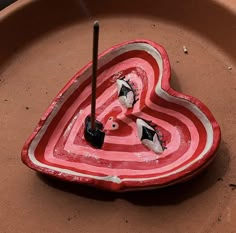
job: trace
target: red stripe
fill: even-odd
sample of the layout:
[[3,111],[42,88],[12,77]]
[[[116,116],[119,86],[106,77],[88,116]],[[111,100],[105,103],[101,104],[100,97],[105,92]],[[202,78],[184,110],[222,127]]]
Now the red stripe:
[[[198,100],[190,96],[185,95],[177,92],[170,88],[169,82],[170,76],[170,67],[168,57],[164,48],[157,44],[151,41],[145,40],[133,40],[135,41],[130,41],[114,46],[110,49],[106,51],[99,56],[100,58],[114,50],[131,44],[140,43],[149,45],[158,50],[161,55],[163,61],[164,67],[163,79],[161,84],[163,89],[168,93],[173,96],[175,96],[180,99],[186,99],[187,101],[192,103],[200,109],[206,116],[209,120],[213,128],[213,143],[207,153],[205,153],[202,159],[180,172],[177,172],[167,177],[161,179],[157,177],[155,180],[147,181],[141,183],[138,181],[127,181],[120,184],[116,184],[112,182],[108,181],[98,181],[93,178],[86,178],[82,176],[76,176],[65,173],[60,173],[53,169],[48,169],[44,167],[40,167],[33,163],[29,157],[29,148],[36,135],[39,133],[46,120],[51,113],[53,108],[53,104],[49,107],[40,120],[37,126],[24,145],[22,152],[22,159],[25,164],[32,168],[41,172],[55,176],[66,180],[93,185],[102,188],[110,189],[115,191],[134,187],[135,188],[143,186],[160,186],[163,184],[167,184],[176,182],[182,179],[187,174],[193,174],[193,171],[195,171],[201,167],[213,158],[213,154],[218,146],[220,141],[220,128],[217,122],[214,117],[206,106]],[[66,85],[60,92],[53,101],[57,103],[60,98],[60,95],[64,93],[73,83],[77,76],[74,76]],[[44,148],[40,151],[40,147],[37,154],[35,149],[35,154],[36,158],[41,157],[43,158]],[[82,74],[85,70],[91,66],[91,63],[87,65],[77,73],[78,76]],[[45,161],[43,163],[53,166],[53,164]],[[90,174],[95,175],[103,175],[99,174],[90,172]],[[205,142],[205,137],[202,144],[201,142],[202,148]],[[55,167],[63,167],[57,164],[56,163]],[[46,146],[46,144],[41,144],[41,146]],[[66,169],[70,169],[69,167],[65,167]]]
[[[190,134],[186,126],[180,121],[174,117],[168,115],[160,112],[154,111],[150,109],[146,106],[145,109],[148,114],[154,116],[158,115],[158,118],[162,119],[173,125],[175,124],[186,132],[184,140],[182,140],[180,146],[179,151],[170,154],[170,159],[165,159],[159,161],[162,161],[158,165],[152,164],[152,168],[162,167],[168,164],[173,162],[182,156],[184,152],[186,152],[189,147],[189,145],[186,141],[190,140]],[[58,147],[62,148],[62,145],[65,144],[67,139],[62,137],[55,147],[58,152],[55,152],[54,156],[58,158],[68,160],[68,156],[72,158],[71,162],[81,162],[81,160],[88,164],[100,167],[102,167],[106,160],[89,158],[84,159],[82,155],[74,154],[74,160],[66,151],[62,151],[58,149]],[[113,168],[121,168],[132,169],[136,169],[135,165],[140,169],[147,169],[146,164],[141,162],[131,162],[123,161],[125,165],[123,166],[121,162],[115,161],[112,162],[108,161]],[[133,152],[134,146],[132,145],[104,143],[103,150],[111,151],[129,152]],[[76,137],[75,144],[84,145],[88,145],[87,142],[82,139],[81,135],[83,135],[83,128],[81,128]],[[135,151],[140,152],[148,151],[141,143],[135,146]],[[170,137],[170,133],[164,129],[160,129],[165,137],[166,143],[169,143]],[[112,77],[111,75],[106,82],[107,83],[101,86],[104,88],[99,87],[99,93],[103,93],[104,90],[110,86],[106,86],[110,81]],[[129,69],[122,72],[124,76],[133,70]],[[137,117],[130,115],[129,114],[129,118],[133,118],[134,123]],[[83,103],[89,101],[88,97]],[[83,107],[79,106],[77,111]],[[109,98],[108,102],[110,103],[111,101]],[[110,83],[111,86],[114,83]]]
[[[165,158],[164,160],[163,158],[163,164],[162,162],[157,165],[161,164],[163,166],[170,163],[171,161],[169,159]],[[129,161],[129,163],[133,169],[135,167],[137,166],[138,168],[140,164],[136,164],[136,163],[131,165]],[[77,97],[75,96],[78,96],[78,92],[77,94],[75,93],[77,92],[73,93],[73,99]],[[119,164],[114,164],[114,167],[120,166],[119,165],[120,162],[114,162]],[[65,103],[63,107],[66,107],[70,105],[68,103]],[[181,156],[183,152],[182,149],[183,148],[180,148],[181,154],[177,153]],[[54,121],[56,124],[58,121],[55,116]],[[163,118],[159,117],[162,119],[165,119],[165,121],[167,117],[169,117],[168,115]],[[87,81],[83,83],[83,85],[88,82],[90,81],[88,79]],[[92,161],[88,161],[85,163],[88,163],[92,165],[90,162]],[[68,159],[69,158],[67,156],[71,157],[68,155],[66,155],[67,161]],[[146,54],[145,55],[144,57],[146,57],[147,56],[146,52],[142,52]],[[177,124],[176,119],[174,120],[175,124]],[[106,162],[101,160],[101,161],[103,164]],[[120,59],[120,57],[118,57],[118,62]],[[60,116],[59,112],[57,115],[58,116]],[[52,133],[52,129],[50,131],[49,129],[49,133],[51,131]],[[160,112],[159,114],[158,112],[158,118],[159,116]],[[108,66],[111,66],[109,63]],[[180,127],[183,129],[183,126]],[[124,57],[126,58],[128,57],[126,56]],[[171,123],[173,122],[167,121]],[[51,127],[53,126],[51,123]],[[185,145],[183,144],[181,143],[181,145]],[[154,113],[156,114],[155,110]],[[68,102],[70,100],[66,101]],[[77,155],[76,155],[77,157],[79,156]],[[122,55],[124,56],[124,54]],[[142,97],[141,99],[143,99]],[[171,158],[170,156],[169,158]],[[150,62],[150,59],[149,60]],[[113,61],[114,63],[114,60]],[[153,89],[154,91],[154,88]],[[80,107],[81,109],[81,106]],[[149,111],[148,112],[149,114]],[[81,159],[80,160],[81,162]],[[156,169],[156,166],[155,167]]]

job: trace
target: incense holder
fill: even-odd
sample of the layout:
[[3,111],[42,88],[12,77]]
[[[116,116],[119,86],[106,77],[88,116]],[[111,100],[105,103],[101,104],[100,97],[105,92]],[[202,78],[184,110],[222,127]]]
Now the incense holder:
[[167,54],[163,47],[151,41],[145,40],[135,40],[122,43],[111,48],[99,55],[98,64],[96,118],[104,127],[104,142],[101,148],[93,148],[84,138],[85,118],[90,114],[91,84],[92,67],[90,63],[80,70],[65,86],[55,98],[24,145],[22,152],[22,160],[26,165],[35,170],[64,180],[76,182],[112,191],[127,191],[137,189],[159,188],[180,182],[191,178],[200,172],[214,159],[215,153],[220,141],[220,128],[213,115],[205,105],[194,97],[177,92],[170,87],[170,65]]

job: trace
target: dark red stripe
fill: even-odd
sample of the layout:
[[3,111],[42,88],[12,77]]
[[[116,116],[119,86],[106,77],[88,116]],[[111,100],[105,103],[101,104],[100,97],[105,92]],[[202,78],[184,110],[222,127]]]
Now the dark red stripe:
[[[53,121],[49,127],[47,132],[44,134],[43,138],[36,149],[35,153],[38,159],[40,160],[40,158],[44,160],[43,155],[44,157],[44,150],[47,142],[51,135],[50,135],[53,130],[57,125],[58,122],[61,117],[66,111],[68,107],[79,94],[80,94],[78,89],[68,100],[69,101],[65,102],[61,109],[53,120]],[[154,59],[150,59],[150,55],[145,52],[141,51],[140,52],[138,57],[136,51],[133,51],[123,54],[112,61],[111,64],[109,63],[102,69],[100,69],[99,73],[103,72],[106,68],[126,59],[135,54],[135,57],[145,58],[149,57],[148,61],[154,60],[155,62],[155,66],[153,66],[154,70],[157,73],[156,69],[157,65],[155,60]],[[170,163],[171,156],[164,159],[158,164],[158,166],[161,162],[163,164],[161,165]],[[181,109],[181,113],[185,114],[183,115],[189,114],[191,112],[183,107],[183,109]],[[203,143],[202,142],[195,154],[199,154],[197,151],[201,151],[205,144]],[[74,155],[69,156],[68,154],[63,158],[72,161],[72,156],[74,159]],[[87,79],[82,85],[85,86],[90,82],[90,79]],[[138,168],[139,164],[134,163],[132,167]],[[173,108],[179,111],[179,107],[182,107],[178,105]],[[194,115],[193,113],[190,119],[193,121],[192,117],[198,120]],[[87,161],[87,158],[82,158],[86,160],[85,162],[90,164],[91,161]],[[100,160],[101,164],[104,164],[108,161],[104,161]],[[158,102],[162,101],[164,100],[159,97],[158,98]],[[175,118],[175,124],[179,126],[180,126],[177,122]],[[114,167],[119,166],[119,164],[114,164]],[[43,150],[38,150],[39,148],[43,148]],[[197,125],[201,128],[201,124]],[[120,168],[124,168],[122,163],[121,162],[122,167]],[[154,95],[154,93],[152,97],[151,95],[151,100]],[[156,77],[158,77],[158,74],[156,74]],[[83,87],[82,86],[79,88],[81,89]],[[154,91],[155,86],[152,90]],[[180,127],[183,129],[183,126]],[[168,105],[164,105],[165,107]],[[155,164],[155,168],[157,167]],[[64,168],[68,168],[67,166]],[[80,162],[82,162],[81,159]],[[58,166],[57,163],[56,166]],[[179,150],[178,153],[180,152]]]

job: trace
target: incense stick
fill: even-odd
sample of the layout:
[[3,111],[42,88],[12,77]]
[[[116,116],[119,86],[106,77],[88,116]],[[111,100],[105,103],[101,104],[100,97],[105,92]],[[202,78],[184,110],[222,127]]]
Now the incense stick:
[[96,88],[97,70],[98,50],[99,31],[99,25],[98,21],[96,21],[94,22],[93,31],[93,56],[92,73],[92,91],[91,108],[91,130],[95,130],[95,126],[96,114],[95,110],[96,108]]

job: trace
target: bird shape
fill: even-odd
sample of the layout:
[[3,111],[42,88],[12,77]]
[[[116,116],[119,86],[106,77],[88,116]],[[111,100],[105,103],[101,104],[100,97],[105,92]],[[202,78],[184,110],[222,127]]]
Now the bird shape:
[[153,125],[151,121],[146,121],[142,119],[138,118],[137,119],[136,121],[138,136],[142,143],[149,149],[153,151],[158,154],[163,153],[164,150],[167,149],[164,145],[164,142],[161,140],[162,136],[158,134],[160,133],[155,129],[156,125]]
[[125,76],[121,78],[116,80],[117,89],[118,93],[118,97],[120,102],[124,107],[128,108],[132,108],[137,101],[138,101],[137,96],[136,90],[134,89],[132,85],[129,81],[130,80],[125,81]]

